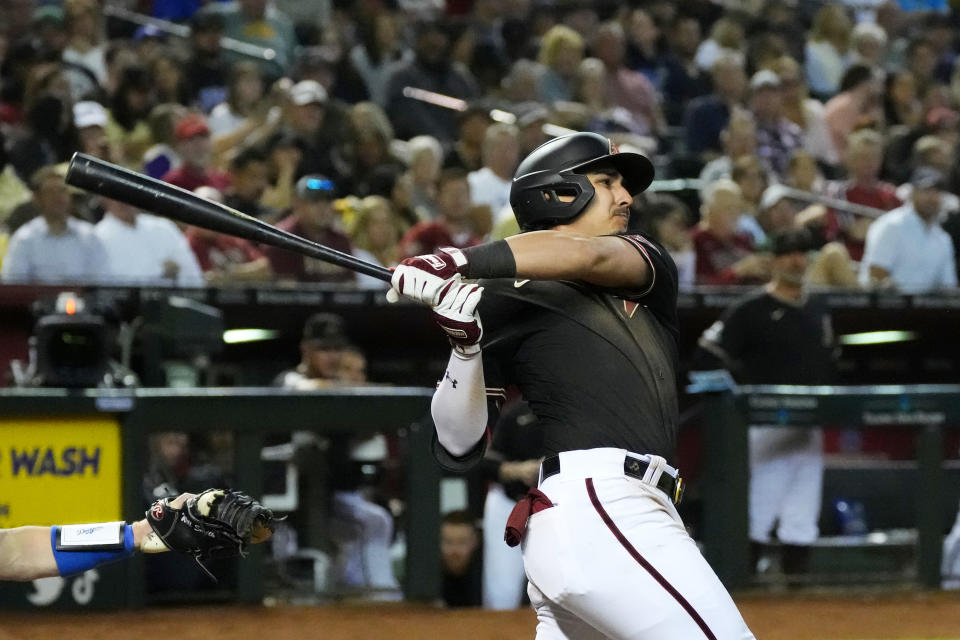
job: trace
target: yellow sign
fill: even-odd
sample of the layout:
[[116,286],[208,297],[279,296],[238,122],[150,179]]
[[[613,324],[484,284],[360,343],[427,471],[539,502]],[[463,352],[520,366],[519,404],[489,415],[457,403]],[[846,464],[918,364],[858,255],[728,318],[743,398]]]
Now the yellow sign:
[[119,423],[111,417],[90,417],[0,419],[0,528],[33,525],[114,521],[122,519],[121,496],[121,451]]

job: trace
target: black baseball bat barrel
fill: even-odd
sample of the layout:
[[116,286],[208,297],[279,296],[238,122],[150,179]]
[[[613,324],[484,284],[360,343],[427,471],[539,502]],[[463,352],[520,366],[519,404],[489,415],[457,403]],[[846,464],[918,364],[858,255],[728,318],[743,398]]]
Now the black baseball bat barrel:
[[336,265],[389,282],[392,274],[390,270],[278,228],[221,203],[211,201],[186,190],[106,161],[78,152],[71,157],[65,181],[74,186],[180,222],[280,248]]

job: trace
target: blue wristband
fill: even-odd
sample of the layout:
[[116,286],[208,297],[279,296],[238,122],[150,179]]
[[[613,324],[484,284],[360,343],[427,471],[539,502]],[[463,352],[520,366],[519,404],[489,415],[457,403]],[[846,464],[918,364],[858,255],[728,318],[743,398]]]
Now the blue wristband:
[[[55,561],[61,576],[67,576],[85,571],[100,565],[124,559],[132,555],[135,545],[132,527],[128,524],[118,522],[86,525],[79,533],[88,533],[100,528],[114,526],[123,528],[122,539],[114,542],[86,544],[74,540],[64,543],[61,526],[51,526],[51,547]],[[76,531],[76,525],[71,525],[70,529]]]

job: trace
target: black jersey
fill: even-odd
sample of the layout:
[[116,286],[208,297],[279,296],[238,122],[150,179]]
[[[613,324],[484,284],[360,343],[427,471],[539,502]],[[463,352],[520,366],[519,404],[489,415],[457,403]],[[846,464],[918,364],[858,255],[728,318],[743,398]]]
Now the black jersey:
[[835,382],[834,339],[830,315],[826,307],[816,299],[807,300],[801,304],[792,304],[775,297],[763,290],[749,295],[725,311],[718,320],[705,331],[699,343],[703,350],[717,357],[740,384],[830,384]]
[[499,280],[482,281],[485,291],[478,311],[484,326],[483,357],[485,381],[490,392],[516,385],[545,430],[544,456],[575,449],[614,447],[673,458],[678,424],[676,323],[677,271],[666,249],[641,235],[623,235],[624,240],[631,243],[646,259],[652,270],[652,283],[642,291],[614,291],[574,282]]

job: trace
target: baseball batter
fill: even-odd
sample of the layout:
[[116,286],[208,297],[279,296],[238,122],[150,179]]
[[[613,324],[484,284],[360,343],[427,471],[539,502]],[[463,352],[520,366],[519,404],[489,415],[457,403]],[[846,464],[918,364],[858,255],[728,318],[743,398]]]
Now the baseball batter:
[[538,614],[537,639],[753,639],[734,603],[689,536],[675,508],[683,487],[674,459],[678,414],[676,392],[676,269],[666,250],[642,235],[625,235],[632,198],[650,185],[654,168],[643,155],[619,152],[604,136],[579,132],[552,140],[534,150],[519,166],[511,189],[511,204],[523,232],[504,241],[407,259],[396,268],[388,298],[403,296],[432,305],[435,320],[451,341],[453,353],[431,404],[437,432],[433,452],[443,467],[466,470],[482,457],[503,388],[516,384],[545,429],[545,449],[538,487],[516,506],[507,527],[508,544],[521,542],[530,599]]

